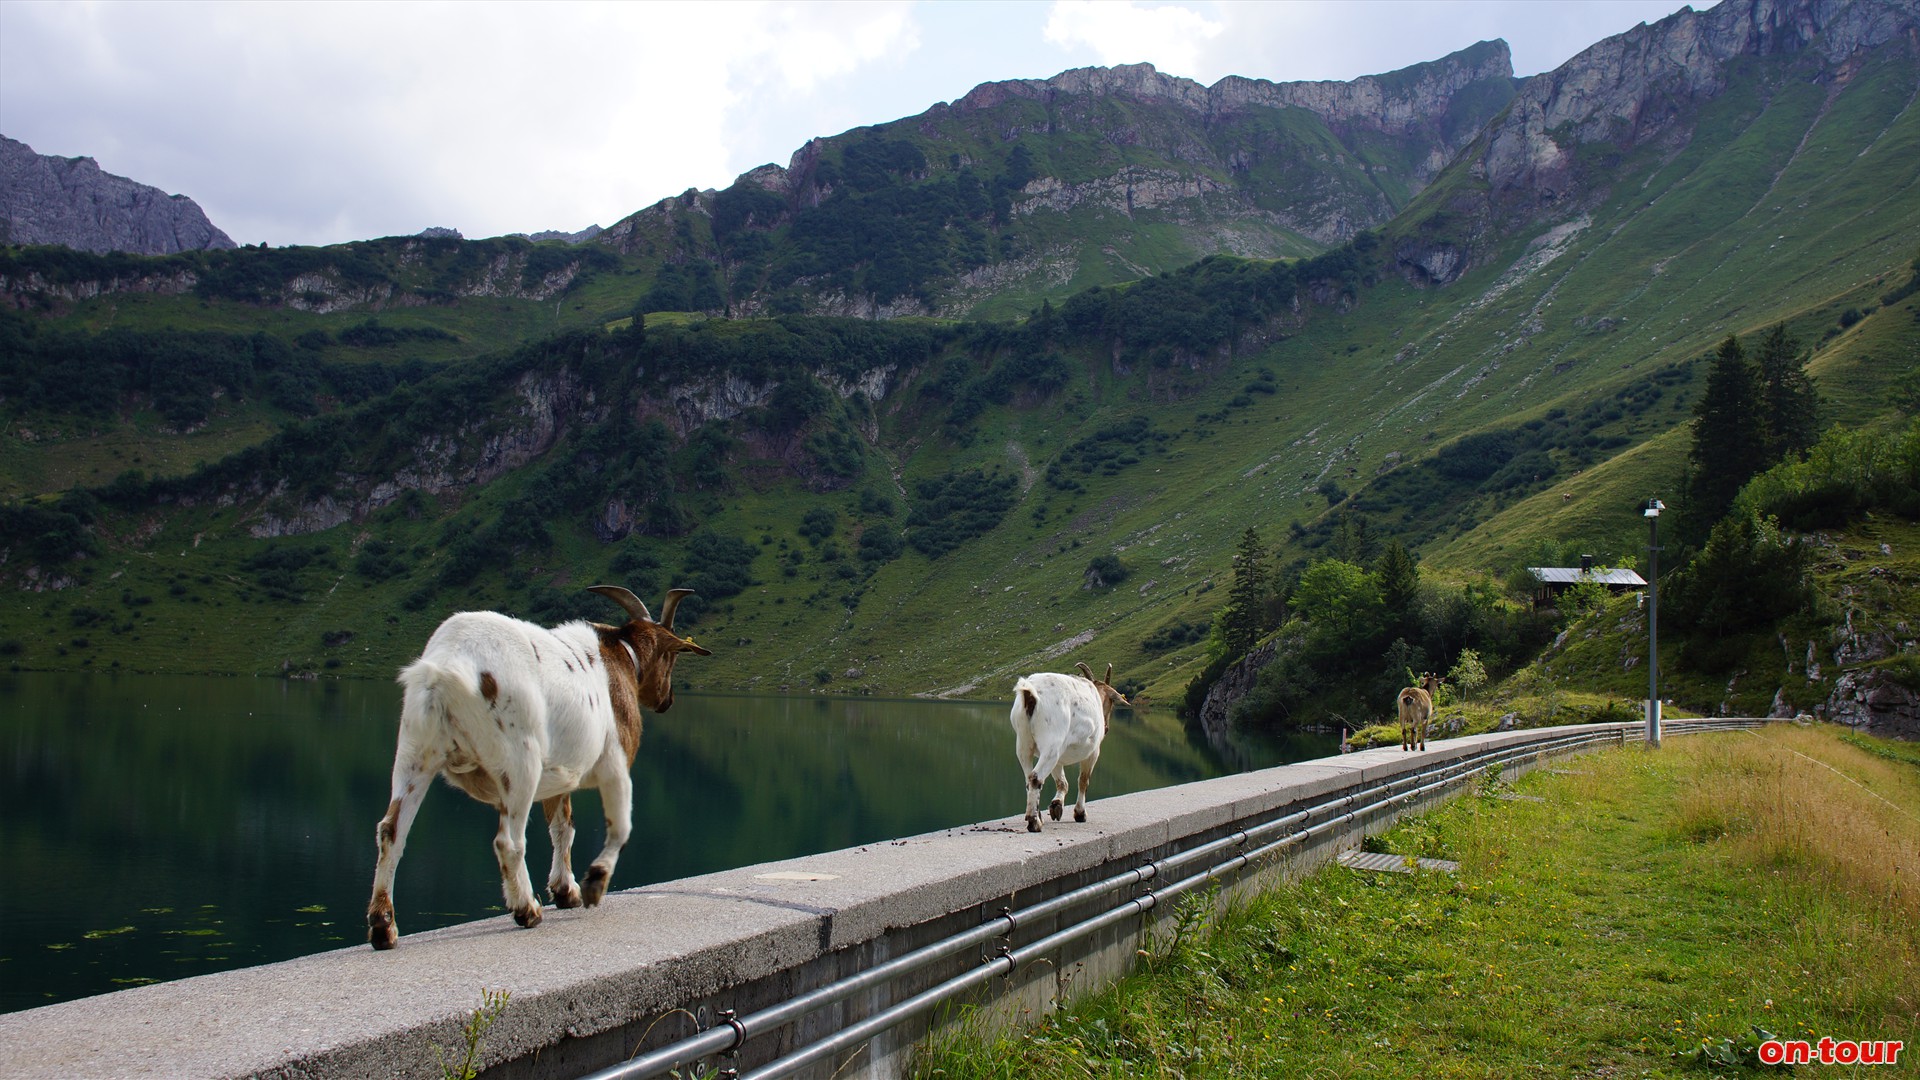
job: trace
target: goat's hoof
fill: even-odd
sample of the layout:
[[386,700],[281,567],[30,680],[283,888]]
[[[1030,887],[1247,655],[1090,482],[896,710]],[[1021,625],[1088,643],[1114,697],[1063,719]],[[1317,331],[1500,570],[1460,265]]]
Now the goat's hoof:
[[581,906],[582,900],[580,894],[572,884],[565,884],[556,889],[550,889],[554,906],[558,909],[572,909]]
[[398,935],[390,912],[368,915],[368,941],[374,949],[383,951],[393,949],[397,944]]
[[610,872],[602,865],[593,865],[589,869],[581,887],[583,904],[587,907],[597,906],[605,894],[610,878]]
[[1088,819],[1084,808],[1076,807],[1074,814],[1074,819],[1076,822],[1083,823]]
[[539,925],[543,917],[542,910],[537,903],[526,908],[515,910],[514,919],[521,927],[530,929]]
[[1063,802],[1056,800],[1049,805],[1049,812],[1052,819],[1058,821],[1062,819],[1063,813]]
[[1034,833],[1038,833],[1042,831],[1040,820],[1037,814],[1026,816],[1027,831]]

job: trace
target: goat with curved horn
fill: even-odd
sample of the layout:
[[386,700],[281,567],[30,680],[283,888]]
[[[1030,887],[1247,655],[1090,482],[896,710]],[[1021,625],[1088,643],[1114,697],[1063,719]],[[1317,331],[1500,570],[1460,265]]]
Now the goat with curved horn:
[[[708,650],[670,630],[676,608],[689,589],[669,590],[659,623],[640,599],[622,586],[597,585],[589,589],[621,606],[630,619],[619,626],[577,620],[548,629],[491,611],[453,614],[433,633],[419,659],[402,670],[398,679],[405,689],[389,804],[376,829],[378,859],[367,917],[369,942],[377,949],[393,948],[398,938],[392,901],[393,881],[411,823],[435,773],[499,812],[499,826],[494,843],[507,908],[521,926],[532,927],[543,919],[525,864],[525,829],[534,802],[544,810],[554,851],[548,889],[556,908],[593,907],[601,901],[631,829],[631,765],[640,740],[642,708],[664,713],[673,703],[671,672],[679,654],[712,655]],[[571,873],[570,850],[574,834],[570,793],[598,787],[607,827],[606,842],[580,881]]]
[[651,622],[655,621],[648,608],[638,596],[624,587],[608,585],[594,585],[585,590],[607,597],[622,607],[634,619]]
[[682,599],[694,593],[693,589],[678,588],[669,590],[663,603],[663,610],[659,621],[662,626],[668,629],[672,629],[677,609]]
[[1029,832],[1041,832],[1039,797],[1046,778],[1053,777],[1054,793],[1048,812],[1056,822],[1062,818],[1067,781],[1064,766],[1080,763],[1074,821],[1084,822],[1090,781],[1115,704],[1132,704],[1111,685],[1112,665],[1108,664],[1106,680],[1096,679],[1087,663],[1077,662],[1080,677],[1054,673],[1036,673],[1016,680],[1010,720],[1016,736],[1016,755],[1022,767],[1027,791],[1026,825]]

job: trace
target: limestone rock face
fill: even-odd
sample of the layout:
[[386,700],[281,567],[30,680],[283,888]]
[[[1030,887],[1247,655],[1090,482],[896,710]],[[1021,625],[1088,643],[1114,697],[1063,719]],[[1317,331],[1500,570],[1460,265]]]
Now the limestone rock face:
[[[988,83],[915,116],[805,143],[784,167],[766,164],[742,174],[727,192],[687,191],[618,222],[599,239],[615,250],[680,266],[701,260],[728,272],[729,260],[704,238],[724,197],[756,205],[746,230],[802,232],[808,216],[829,206],[839,214],[807,231],[843,228],[848,205],[866,189],[846,165],[853,148],[909,138],[925,160],[892,176],[903,192],[944,183],[1001,199],[987,226],[1004,235],[985,256],[959,260],[952,275],[919,288],[871,296],[843,274],[802,259],[776,282],[809,313],[884,318],[906,315],[965,316],[989,297],[981,284],[996,281],[1065,294],[1068,281],[1133,279],[1216,253],[1265,258],[1310,256],[1385,222],[1424,189],[1510,99],[1516,86],[1507,44],[1493,40],[1399,71],[1342,82],[1274,82],[1235,76],[1208,87],[1140,64],[1070,70],[1051,78]],[[735,277],[733,311],[760,311],[769,298]],[[1151,250],[1141,248],[1142,224],[1168,228]],[[988,216],[984,203],[968,212],[976,221]],[[779,245],[773,236],[748,252]]]
[[1258,645],[1229,667],[1210,689],[1199,713],[1200,726],[1210,740],[1224,741],[1232,730],[1231,708],[1253,689],[1260,671],[1274,659],[1279,646],[1279,639],[1275,638]]
[[262,539],[315,533],[349,521],[359,521],[411,490],[433,495],[481,487],[547,453],[567,430],[600,422],[607,413],[590,388],[575,375],[565,372],[554,375],[528,373],[518,381],[514,404],[498,414],[464,424],[452,431],[426,436],[412,448],[412,461],[390,476],[340,475],[339,488],[352,493],[340,498],[331,494],[296,502],[285,479],[269,491],[233,490],[220,497],[227,504],[256,499],[263,505],[247,522],[248,534]]
[[237,244],[211,222],[192,199],[102,171],[92,157],[64,158],[39,155],[24,143],[0,135],[0,243],[60,245],[94,253],[119,252],[162,256],[185,251],[234,248]]
[[1477,83],[1512,79],[1511,51],[1503,40],[1480,43],[1436,61],[1415,65],[1389,76],[1364,76],[1348,82],[1330,81],[1275,82],[1229,75],[1208,88],[1188,79],[1165,75],[1149,64],[1073,69],[1045,80],[1019,80],[982,84],[954,105],[963,111],[989,109],[1015,98],[1056,101],[1063,96],[1120,97],[1171,104],[1210,120],[1254,108],[1303,108],[1329,121],[1400,135],[1432,127],[1449,112],[1455,94]]
[[1859,672],[1849,671],[1840,675],[1826,704],[1828,720],[1853,726],[1876,736],[1920,741],[1920,696],[1876,669]]
[[1505,115],[1491,127],[1473,166],[1500,202],[1503,196],[1521,208],[1544,209],[1605,187],[1577,168],[1579,147],[1605,142],[1622,151],[1650,144],[1684,144],[1688,107],[1717,96],[1725,89],[1732,66],[1744,58],[1807,52],[1821,68],[1840,68],[1857,53],[1920,34],[1920,4],[1912,0],[1728,0],[1705,11],[1682,10],[1665,19],[1598,42],[1557,69],[1526,80]]

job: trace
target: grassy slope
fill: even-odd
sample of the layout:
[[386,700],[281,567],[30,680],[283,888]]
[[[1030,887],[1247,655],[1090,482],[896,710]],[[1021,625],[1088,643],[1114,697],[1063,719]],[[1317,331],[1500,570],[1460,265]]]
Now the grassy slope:
[[[1232,910],[1217,926],[1152,949],[1138,974],[1057,1014],[1030,1032],[984,1038],[961,1027],[923,1051],[917,1075],[950,1077],[1248,1075],[1436,1077],[1733,1075],[1694,1063],[1697,1049],[1752,1041],[1755,1025],[1785,1038],[1911,1039],[1920,1021],[1920,951],[1911,932],[1920,899],[1905,882],[1920,868],[1920,770],[1849,744],[1830,730],[1777,727],[1759,733],[1677,737],[1656,754],[1635,746],[1581,757],[1572,776],[1529,775],[1516,786],[1541,803],[1466,796],[1389,832],[1378,846],[1394,853],[1459,860],[1458,875],[1368,875],[1333,867]],[[1875,1075],[1920,1076],[1920,1056],[1909,1044],[1898,1067]]]
[[[334,334],[372,319],[391,329],[438,329],[454,336],[454,341],[409,342],[385,348],[357,348],[335,344],[324,351],[326,360],[344,363],[454,363],[501,350],[506,344],[568,328],[604,322],[601,305],[616,303],[607,291],[624,286],[592,282],[556,305],[496,297],[374,313],[360,310],[327,315],[231,302],[142,294],[113,294],[76,303],[58,322],[65,327],[95,335],[113,329],[154,330],[173,329],[246,335],[265,333],[290,341],[314,329]],[[291,418],[263,403],[222,401],[205,426],[187,433],[172,431],[139,402],[111,421],[4,412],[9,438],[0,441],[0,496],[16,497],[105,484],[130,467],[154,476],[180,475],[270,437]]]
[[[1679,644],[1668,634],[1665,614],[1662,619],[1662,694],[1704,710],[1719,708],[1732,715],[1766,715],[1777,697],[1786,708],[1808,712],[1827,698],[1842,666],[1830,663],[1810,674],[1805,661],[1810,647],[1823,657],[1833,644],[1831,626],[1849,621],[1863,633],[1880,633],[1895,641],[1907,636],[1896,628],[1920,621],[1920,601],[1911,590],[1889,585],[1920,580],[1920,526],[1891,519],[1862,522],[1841,533],[1817,534],[1811,563],[1820,609],[1785,620],[1772,632],[1751,637],[1729,658],[1727,669],[1711,675],[1676,663]],[[1631,596],[1573,627],[1564,642],[1540,657],[1541,680],[1612,695],[1626,702],[1646,697],[1646,618]]]
[[[1673,160],[1621,163],[1614,198],[1543,259],[1521,237],[1448,288],[1422,291],[1393,279],[1366,291],[1352,311],[1314,306],[1284,340],[1232,360],[1121,372],[1103,358],[1078,357],[1079,375],[1053,399],[987,411],[968,445],[953,445],[910,385],[880,405],[881,444],[860,487],[894,488],[959,466],[1040,472],[1072,441],[1113,420],[1140,415],[1177,438],[1119,476],[1085,478],[1086,493],[1066,496],[1034,481],[994,532],[934,562],[912,551],[883,569],[851,613],[831,567],[810,558],[796,578],[783,578],[771,556],[812,506],[852,507],[853,492],[819,496],[790,483],[737,487],[707,525],[768,544],[753,570],[761,582],[697,628],[720,654],[685,677],[707,687],[800,686],[859,667],[861,685],[887,692],[997,692],[1015,673],[1087,659],[1148,683],[1151,696],[1170,701],[1198,666],[1198,646],[1149,656],[1140,643],[1164,623],[1208,619],[1234,538],[1250,524],[1270,539],[1326,510],[1315,488],[1325,478],[1357,488],[1399,454],[1411,459],[1452,437],[1561,408],[1587,413],[1659,367],[1699,357],[1728,332],[1749,333],[1784,317],[1812,343],[1845,307],[1866,305],[1920,241],[1920,198],[1910,166],[1920,135],[1911,72],[1882,67],[1866,70],[1833,100],[1738,91],[1715,103],[1700,136]],[[365,528],[344,527],[300,541],[328,547],[335,564],[302,570],[298,614],[265,599],[238,562],[257,549],[228,511],[204,510],[127,525],[142,540],[107,557],[91,589],[44,597],[35,612],[0,611],[0,639],[21,642],[20,664],[273,672],[287,662],[385,676],[445,609],[408,612],[397,601],[433,575],[447,540],[437,520],[375,522],[412,552],[411,575],[377,586],[346,570]],[[1672,430],[1688,418],[1683,394],[1597,428],[1630,449],[1518,505],[1481,500],[1494,526],[1434,540],[1421,554],[1448,572],[1495,568],[1532,533],[1591,540],[1597,552],[1637,550],[1642,522],[1633,508],[1674,471],[1685,444]],[[1812,364],[1844,419],[1865,423],[1884,413],[1884,382],[1911,360],[1902,308],[1876,314],[1826,344]],[[464,347],[527,332],[539,321],[607,318],[623,280],[610,274],[558,306],[491,300],[405,313],[458,333]],[[604,578],[611,551],[566,529],[547,566],[516,568],[528,580],[570,588]],[[138,639],[74,625],[73,607],[115,612],[104,623],[124,626],[121,593],[146,597]],[[215,306],[196,317],[341,328],[359,320]],[[1081,588],[1088,560],[1115,551],[1135,572],[1115,590]],[[501,583],[484,579],[458,601],[471,607],[512,601]],[[1278,394],[1240,394],[1260,368],[1274,373]],[[467,497],[478,508],[506,501],[518,480]],[[651,543],[666,567],[681,565],[682,545]],[[324,647],[321,633],[354,629],[350,646]],[[158,323],[169,308],[131,306]]]

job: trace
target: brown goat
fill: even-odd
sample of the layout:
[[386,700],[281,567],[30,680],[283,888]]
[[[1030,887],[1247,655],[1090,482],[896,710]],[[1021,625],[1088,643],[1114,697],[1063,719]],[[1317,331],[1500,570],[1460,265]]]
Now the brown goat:
[[1401,744],[1403,751],[1419,750],[1424,751],[1428,724],[1433,714],[1434,704],[1441,680],[1430,672],[1422,676],[1421,686],[1404,688],[1397,694],[1398,712],[1401,729]]

